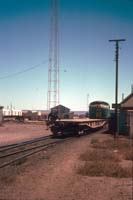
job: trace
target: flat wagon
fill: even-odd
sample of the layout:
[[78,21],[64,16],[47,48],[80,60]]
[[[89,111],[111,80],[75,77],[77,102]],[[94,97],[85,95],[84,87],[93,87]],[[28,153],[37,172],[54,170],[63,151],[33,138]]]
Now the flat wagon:
[[89,131],[95,131],[99,129],[104,127],[107,123],[107,120],[105,119],[95,119],[83,118],[81,118],[76,119],[58,119],[54,121],[46,120],[46,123],[47,125],[50,129],[54,136],[55,135],[69,133],[73,135],[79,135],[87,133]]

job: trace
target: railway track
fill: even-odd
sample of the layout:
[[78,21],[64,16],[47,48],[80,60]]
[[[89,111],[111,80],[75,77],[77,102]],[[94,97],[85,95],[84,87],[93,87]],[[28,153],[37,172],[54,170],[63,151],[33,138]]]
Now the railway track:
[[[38,138],[32,140],[19,143],[12,144],[3,146],[0,147],[0,168],[3,168],[19,161],[32,155],[42,151],[48,148],[57,144],[65,142],[66,140],[70,140],[72,137],[72,136],[62,139],[57,138],[53,138],[52,135],[48,135],[50,136],[46,136]],[[103,130],[95,131],[95,133],[96,133],[107,130],[105,129],[101,129]]]
[[52,137],[52,135],[47,135],[49,136],[45,136],[41,137],[26,141],[17,143],[10,144],[8,145],[0,146],[0,152],[2,152],[6,150],[12,149],[16,147],[25,146],[23,145],[35,143],[39,141],[42,141],[48,139]]
[[61,143],[71,138],[66,138],[62,140],[60,139],[53,139],[50,134],[49,136],[47,136],[39,138],[24,142],[14,144],[3,146],[0,147],[0,168],[3,168],[19,161],[34,154],[42,151],[46,149],[59,143]]

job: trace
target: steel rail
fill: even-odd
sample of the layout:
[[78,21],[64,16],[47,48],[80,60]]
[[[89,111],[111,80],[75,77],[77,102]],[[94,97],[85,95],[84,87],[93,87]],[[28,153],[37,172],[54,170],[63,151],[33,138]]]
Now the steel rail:
[[71,139],[72,138],[68,138],[60,141],[57,141],[43,145],[40,146],[40,149],[38,146],[39,149],[36,150],[21,156],[14,159],[6,162],[0,165],[0,168],[3,168],[10,165],[11,164],[17,161],[30,156],[43,150],[55,145],[59,143],[62,143],[66,141]]
[[51,138],[52,135],[47,135],[49,136],[39,137],[41,138],[36,138],[32,140],[24,141],[25,142],[16,143],[8,145],[2,146],[0,148],[0,152],[1,152],[12,149],[23,146],[37,142],[45,140]]
[[[22,150],[16,151],[12,153],[10,153],[0,156],[0,159],[8,157],[14,155],[21,153],[22,153],[32,150],[36,149],[40,147],[42,147],[46,145],[48,144],[46,144],[43,144],[33,147]],[[49,144],[53,144],[57,141],[49,143],[47,143]],[[41,141],[43,141],[42,139]]]

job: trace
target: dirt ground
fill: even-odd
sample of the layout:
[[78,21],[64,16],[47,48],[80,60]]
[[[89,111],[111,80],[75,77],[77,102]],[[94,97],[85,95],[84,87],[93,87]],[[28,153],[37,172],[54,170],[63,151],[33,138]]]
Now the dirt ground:
[[47,129],[45,122],[32,122],[22,123],[8,122],[4,123],[2,124],[4,125],[0,126],[0,146],[1,146],[5,145],[19,142],[24,141],[35,138],[45,136],[50,134],[50,131],[45,129]]
[[[78,175],[77,170],[82,164],[81,160],[79,159],[80,155],[88,149],[90,145],[92,139],[97,138],[103,140],[112,137],[108,134],[104,134],[94,133],[89,135],[81,137],[77,137],[53,147],[26,159],[22,164],[18,165],[14,165],[1,169],[0,170],[0,200],[129,200],[133,199],[132,193],[133,185],[132,178],[121,178],[99,177],[93,177]],[[42,133],[43,129],[42,125],[21,125],[21,129],[18,125],[7,125],[7,131],[2,131],[3,127],[0,127],[0,135],[3,134],[8,135],[8,131],[12,137],[12,135],[23,134],[29,137],[30,133],[34,133],[34,137],[37,134]],[[14,137],[13,142],[15,139],[15,135]],[[9,140],[7,138],[6,142]]]

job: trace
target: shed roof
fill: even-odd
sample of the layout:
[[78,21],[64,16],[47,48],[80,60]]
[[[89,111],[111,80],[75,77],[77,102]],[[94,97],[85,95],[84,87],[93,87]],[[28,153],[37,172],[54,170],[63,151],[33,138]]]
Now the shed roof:
[[133,97],[133,93],[131,93],[123,100],[122,101],[120,104],[122,104],[126,102],[131,98]]
[[128,108],[132,110],[133,108],[133,93],[131,93],[119,104],[121,108]]
[[63,107],[69,110],[70,110],[70,109],[60,104],[56,106],[51,108],[52,109],[58,108],[59,107]]

